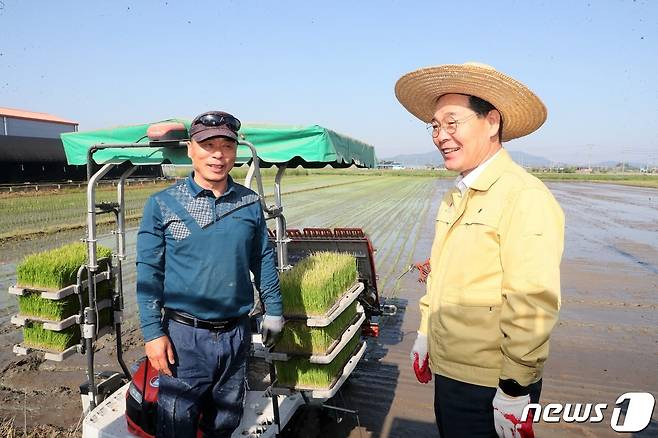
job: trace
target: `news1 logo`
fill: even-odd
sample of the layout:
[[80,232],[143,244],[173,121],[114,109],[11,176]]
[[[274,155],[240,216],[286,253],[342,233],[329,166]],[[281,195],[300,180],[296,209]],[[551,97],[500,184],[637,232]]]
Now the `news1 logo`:
[[[562,421],[569,423],[601,423],[604,419],[604,412],[609,406],[605,403],[583,403],[570,404],[551,403],[542,408],[541,404],[531,403],[524,408],[521,419],[522,422],[526,420],[532,410],[533,422],[537,423],[541,420],[548,423],[556,423]],[[656,401],[652,394],[644,392],[627,392],[617,398],[610,421],[610,425],[613,430],[619,432],[639,432],[646,428],[650,423]],[[622,409],[620,405],[628,401],[628,406],[622,422],[621,417]]]

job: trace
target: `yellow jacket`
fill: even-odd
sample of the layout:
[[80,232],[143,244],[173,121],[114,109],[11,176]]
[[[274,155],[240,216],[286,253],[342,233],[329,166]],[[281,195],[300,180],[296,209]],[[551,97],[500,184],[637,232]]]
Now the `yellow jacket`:
[[435,237],[430,257],[431,271],[427,281],[427,294],[420,299],[421,319],[420,332],[428,335],[430,366],[434,373],[464,382],[491,387],[497,386],[499,378],[515,380],[523,386],[540,380],[548,351],[549,335],[557,320],[560,303],[560,276],[559,269],[564,237],[564,215],[559,205],[544,184],[513,162],[505,150],[501,150],[465,193],[463,199],[456,188],[445,195],[441,203],[436,220]]

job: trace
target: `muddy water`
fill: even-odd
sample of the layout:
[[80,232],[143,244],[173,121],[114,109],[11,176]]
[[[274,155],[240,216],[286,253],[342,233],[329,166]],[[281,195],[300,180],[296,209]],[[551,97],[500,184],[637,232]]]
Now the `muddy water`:
[[[562,267],[563,304],[559,325],[554,331],[550,357],[545,370],[542,403],[608,403],[604,421],[599,424],[537,424],[537,436],[583,437],[618,436],[609,426],[614,403],[621,394],[632,391],[650,391],[658,400],[658,194],[658,190],[599,184],[554,183],[548,185],[563,207],[566,217],[565,250]],[[397,296],[400,313],[387,321],[378,342],[368,344],[376,358],[363,365],[344,394],[347,405],[359,410],[362,428],[355,428],[350,436],[381,436],[385,437],[436,436],[432,406],[433,387],[417,383],[409,365],[408,355],[414,340],[419,317],[417,302],[424,291],[410,278],[405,278]],[[414,254],[414,260],[422,260],[428,256],[433,230],[433,219],[437,206],[436,201],[420,232],[421,238]],[[658,436],[658,410],[654,410],[651,424],[635,437]],[[437,195],[447,188],[445,184],[437,186]]]
[[[546,367],[543,402],[591,402],[608,404],[605,420],[599,424],[567,425],[541,425],[537,430],[561,436],[616,436],[609,425],[614,404],[619,395],[632,391],[648,391],[658,398],[658,190],[599,184],[555,184],[549,186],[564,209],[566,217],[566,238],[562,269],[562,307],[560,321],[553,334],[550,357]],[[658,410],[654,410],[653,423],[643,432],[632,436],[658,436]]]
[[[542,403],[556,402],[609,403],[606,419],[602,424],[538,424],[538,436],[616,436],[608,425],[615,400],[622,392],[649,391],[658,399],[658,206],[658,190],[598,184],[554,183],[548,185],[564,209],[566,217],[566,239],[562,270],[563,304],[560,321],[554,332],[549,360],[546,365]],[[328,426],[326,436],[375,437],[437,436],[433,420],[433,387],[417,383],[409,365],[408,355],[414,340],[419,318],[417,303],[423,292],[423,286],[415,282],[414,273],[395,281],[410,260],[421,261],[428,257],[432,239],[434,219],[441,195],[450,185],[449,181],[414,181],[403,179],[406,191],[395,192],[399,198],[386,199],[386,193],[395,191],[386,182],[351,186],[352,197],[335,188],[317,204],[317,194],[298,194],[286,199],[289,224],[320,226],[363,226],[371,235],[377,248],[377,267],[383,291],[398,308],[398,314],[381,320],[381,337],[369,342],[366,358],[332,405],[358,411],[358,416],[346,414],[338,425]],[[28,424],[53,424],[67,427],[78,421],[79,409],[76,385],[84,379],[84,362],[79,358],[63,364],[41,363],[32,359],[20,361],[10,353],[11,347],[21,337],[6,321],[15,310],[13,301],[0,293],[0,345],[0,397],[4,402],[0,407],[0,417],[27,418]],[[12,283],[15,264],[23,254],[81,237],[72,234],[38,243],[19,243],[0,248],[0,288],[5,290]],[[128,326],[126,332],[129,360],[140,353],[140,340],[134,324],[134,245],[135,229],[128,234],[128,253],[132,255],[125,265]],[[99,369],[116,368],[111,348],[105,346],[98,358]],[[658,414],[655,410],[652,424],[640,436],[658,436]],[[45,412],[32,406],[46,402],[60,406]],[[101,242],[112,245],[112,236],[105,235]]]

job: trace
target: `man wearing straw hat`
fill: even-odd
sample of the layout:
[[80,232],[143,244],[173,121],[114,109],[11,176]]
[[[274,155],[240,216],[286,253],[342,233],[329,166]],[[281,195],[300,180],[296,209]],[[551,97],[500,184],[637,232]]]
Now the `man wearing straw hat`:
[[525,422],[520,422],[525,406],[539,400],[543,367],[547,358],[549,337],[557,319],[560,305],[560,278],[559,269],[564,237],[564,217],[560,207],[544,184],[513,162],[501,143],[533,133],[542,125],[548,113],[540,99],[522,83],[484,64],[468,63],[424,68],[407,74],[398,80],[395,90],[398,99],[405,108],[428,125],[428,130],[448,169],[459,172],[454,188],[445,194],[438,211],[426,294],[420,299],[421,321],[411,355],[413,366],[419,381],[426,383],[435,375],[435,415],[441,437],[533,437],[531,417]]

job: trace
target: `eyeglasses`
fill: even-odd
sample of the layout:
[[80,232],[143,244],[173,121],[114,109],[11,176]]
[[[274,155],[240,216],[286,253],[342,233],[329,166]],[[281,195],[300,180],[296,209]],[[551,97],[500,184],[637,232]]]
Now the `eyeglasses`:
[[235,132],[239,131],[241,126],[241,122],[236,118],[230,115],[208,114],[201,116],[195,120],[193,124],[201,124],[205,126],[211,127],[215,127],[224,125],[228,126],[231,130]]
[[448,117],[444,118],[441,122],[434,122],[427,124],[426,128],[433,138],[438,137],[441,129],[445,129],[446,133],[452,135],[457,131],[458,126],[466,122],[470,119],[477,115],[477,113],[474,113],[460,120],[457,120],[452,117]]

